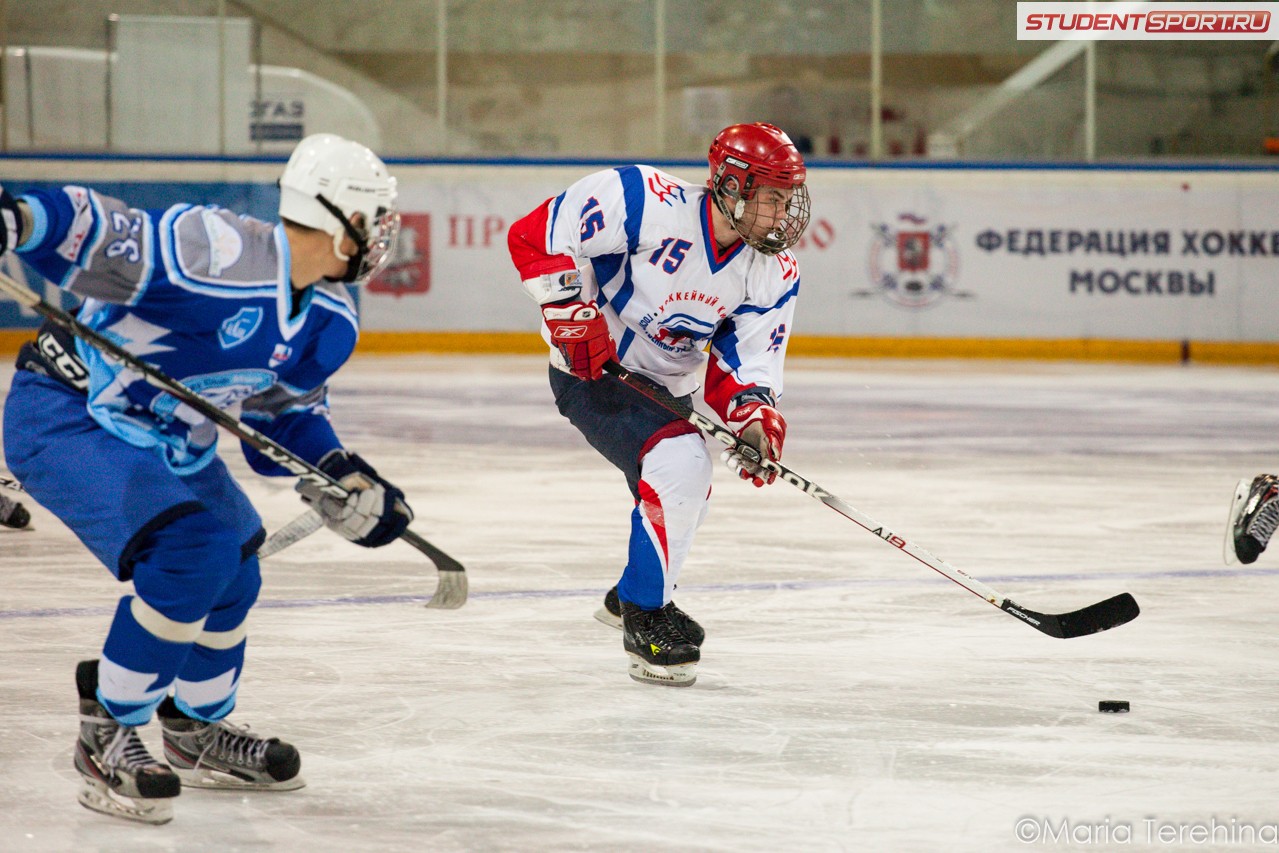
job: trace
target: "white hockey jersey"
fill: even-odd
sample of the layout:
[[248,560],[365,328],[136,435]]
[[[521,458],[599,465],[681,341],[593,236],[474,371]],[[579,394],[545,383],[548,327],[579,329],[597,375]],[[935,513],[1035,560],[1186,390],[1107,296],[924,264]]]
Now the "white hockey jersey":
[[748,388],[765,389],[776,397],[783,391],[783,364],[800,282],[798,263],[790,252],[766,256],[739,240],[727,249],[720,249],[714,239],[709,189],[680,180],[649,166],[637,165],[605,170],[586,176],[515,224],[508,235],[512,257],[523,278],[579,267],[587,284],[582,297],[592,296],[601,308],[624,366],[664,384],[676,396],[694,392],[709,356],[706,399],[721,416],[732,397]]

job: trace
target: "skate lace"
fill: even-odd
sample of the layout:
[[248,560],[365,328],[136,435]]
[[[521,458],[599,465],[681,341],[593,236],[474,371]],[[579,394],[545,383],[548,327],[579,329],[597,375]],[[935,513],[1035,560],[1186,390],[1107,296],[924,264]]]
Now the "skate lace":
[[1262,500],[1263,504],[1247,529],[1247,533],[1263,545],[1267,544],[1279,523],[1279,500],[1273,492],[1273,486]]
[[200,754],[199,762],[203,763],[206,757],[211,756],[242,767],[259,768],[265,764],[265,754],[272,742],[253,733],[247,725],[234,726],[224,722],[215,723],[216,733]]
[[[159,762],[152,757],[138,736],[135,728],[117,725],[115,733],[103,752],[103,764],[109,767],[118,767],[130,771],[135,771],[144,767],[159,765]],[[84,717],[85,721],[102,724],[101,718],[93,717]]]
[[651,640],[655,641],[657,645],[667,648],[687,642],[682,633],[671,618],[671,614],[665,607],[660,610],[654,612],[652,619],[646,627]]

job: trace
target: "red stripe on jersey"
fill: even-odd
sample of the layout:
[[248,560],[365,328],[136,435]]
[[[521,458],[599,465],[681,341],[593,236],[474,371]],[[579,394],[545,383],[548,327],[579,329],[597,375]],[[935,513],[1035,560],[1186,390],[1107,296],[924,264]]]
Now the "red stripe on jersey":
[[515,222],[508,231],[508,248],[513,262],[524,281],[545,274],[551,274],[577,269],[574,260],[568,255],[550,255],[547,251],[547,234],[550,207],[553,199],[549,199],[523,218]]

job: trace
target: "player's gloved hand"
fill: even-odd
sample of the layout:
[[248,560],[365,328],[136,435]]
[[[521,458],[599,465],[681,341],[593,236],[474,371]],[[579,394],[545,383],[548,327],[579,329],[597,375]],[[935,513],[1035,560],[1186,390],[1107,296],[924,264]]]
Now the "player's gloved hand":
[[594,380],[600,378],[605,363],[617,357],[616,348],[610,336],[606,320],[593,302],[572,301],[567,303],[549,304],[542,306],[543,316],[550,331],[552,344],[559,349],[573,375],[585,380]]
[[14,250],[21,244],[23,236],[22,231],[23,219],[17,203],[17,199],[0,186],[0,255]]
[[359,456],[341,449],[333,449],[320,460],[318,467],[351,492],[345,500],[325,494],[316,485],[302,481],[296,487],[305,502],[316,510],[330,529],[358,545],[366,547],[381,547],[398,538],[414,518],[402,491],[378,475],[372,467]]
[[721,457],[725,464],[742,479],[751,481],[757,488],[772,483],[776,480],[776,472],[765,468],[760,464],[761,460],[780,460],[786,431],[786,423],[779,411],[767,403],[755,399],[741,403],[728,414],[727,424],[740,439],[758,454],[758,459],[752,459],[734,449],[725,450]]

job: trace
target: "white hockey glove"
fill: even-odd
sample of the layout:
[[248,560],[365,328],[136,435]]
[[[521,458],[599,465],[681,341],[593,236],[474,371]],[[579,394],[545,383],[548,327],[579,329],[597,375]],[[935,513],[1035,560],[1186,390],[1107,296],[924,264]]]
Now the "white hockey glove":
[[786,423],[779,411],[771,405],[771,399],[762,394],[747,394],[740,395],[733,410],[729,412],[726,423],[740,439],[758,454],[758,460],[751,459],[732,449],[726,449],[720,457],[741,479],[751,481],[757,488],[772,483],[776,480],[776,472],[763,467],[759,460],[780,460],[786,432]]
[[318,487],[305,481],[299,482],[296,488],[305,502],[316,510],[330,529],[358,545],[366,547],[381,547],[398,538],[413,518],[413,513],[405,501],[403,492],[378,475],[372,467],[359,456],[341,449],[333,449],[320,460],[318,467],[351,492],[345,500],[324,494]]

